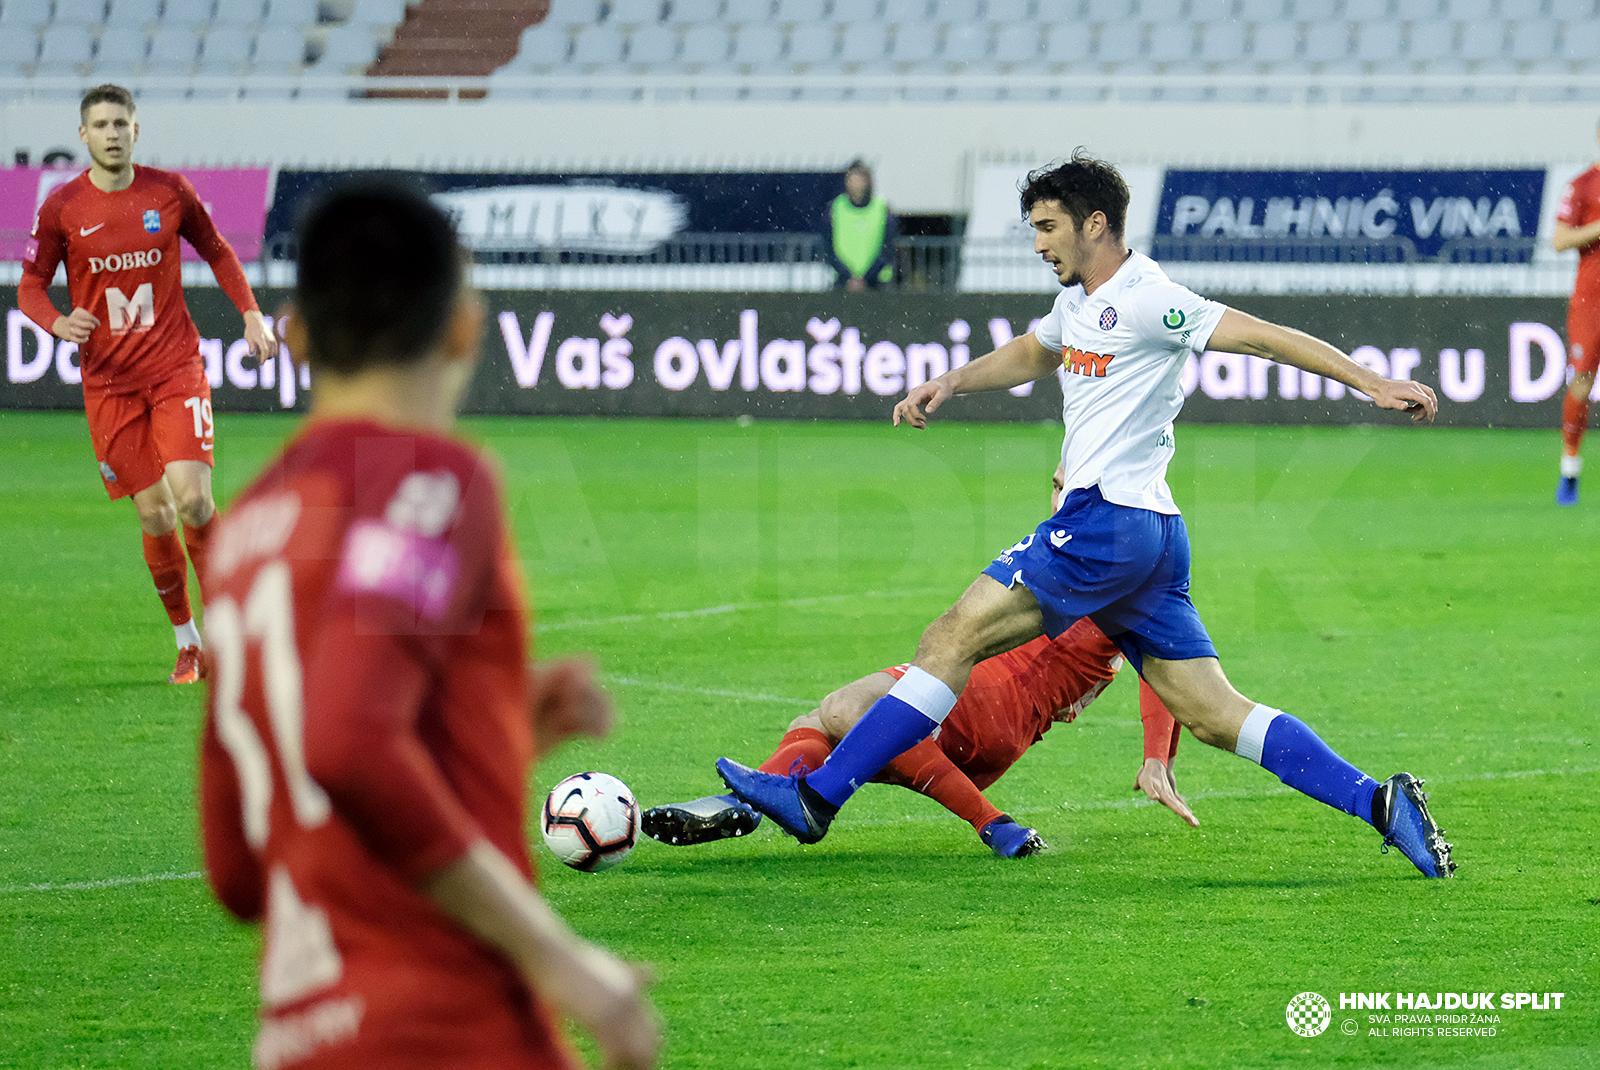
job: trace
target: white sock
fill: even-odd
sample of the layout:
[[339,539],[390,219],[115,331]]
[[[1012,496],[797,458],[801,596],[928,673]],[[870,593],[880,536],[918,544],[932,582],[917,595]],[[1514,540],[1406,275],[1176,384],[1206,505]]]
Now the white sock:
[[1271,723],[1282,711],[1257,703],[1240,728],[1235,750],[1236,755],[1261,764],[1265,738]]
[[182,625],[178,625],[174,628],[177,647],[181,650],[189,646],[201,647],[201,634],[192,618]]
[[1560,470],[1562,478],[1575,478],[1581,475],[1583,463],[1582,456],[1568,456],[1563,454],[1560,460]]

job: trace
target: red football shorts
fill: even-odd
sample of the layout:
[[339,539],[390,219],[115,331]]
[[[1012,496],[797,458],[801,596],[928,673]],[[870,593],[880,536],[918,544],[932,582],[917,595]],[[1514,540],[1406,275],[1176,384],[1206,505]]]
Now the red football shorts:
[[1600,366],[1600,301],[1581,301],[1575,296],[1569,304],[1568,323],[1568,360],[1574,374],[1594,374]]
[[162,382],[134,393],[118,394],[84,390],[85,408],[96,458],[106,490],[113,500],[134,494],[156,484],[163,476],[168,463],[186,459],[214,465],[214,424],[210,388],[202,363],[197,359],[190,368]]
[[[1002,655],[977,664],[967,685],[943,723],[935,741],[937,746],[981,791],[996,781],[1041,737],[1040,720],[1016,670]],[[906,665],[882,670],[897,679],[904,675]]]

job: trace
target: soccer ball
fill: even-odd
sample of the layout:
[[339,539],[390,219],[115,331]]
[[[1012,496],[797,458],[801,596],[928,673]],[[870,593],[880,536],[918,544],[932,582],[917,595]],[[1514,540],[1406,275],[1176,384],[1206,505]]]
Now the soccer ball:
[[585,872],[595,872],[613,867],[623,861],[636,845],[639,829],[639,809],[631,791],[618,779],[602,772],[585,772],[568,777],[554,787],[547,798],[541,818],[541,829],[546,846],[566,865]]

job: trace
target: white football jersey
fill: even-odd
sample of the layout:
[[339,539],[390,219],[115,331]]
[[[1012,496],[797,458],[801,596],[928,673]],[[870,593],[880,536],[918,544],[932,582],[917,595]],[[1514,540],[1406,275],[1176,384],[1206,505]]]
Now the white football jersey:
[[1184,402],[1180,379],[1189,352],[1202,352],[1227,308],[1171,281],[1152,259],[1132,251],[1116,273],[1089,296],[1081,284],[1064,289],[1034,332],[1042,346],[1062,354],[1065,434],[1062,453],[1066,490],[1096,486],[1107,502],[1169,514],[1179,513],[1164,477],[1175,448],[1173,422]]

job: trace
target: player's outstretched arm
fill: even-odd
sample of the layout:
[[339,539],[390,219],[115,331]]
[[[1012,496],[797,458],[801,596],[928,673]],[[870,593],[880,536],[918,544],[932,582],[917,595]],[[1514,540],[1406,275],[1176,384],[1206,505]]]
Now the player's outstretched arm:
[[1176,788],[1172,767],[1158,759],[1146,758],[1136,778],[1135,790],[1142,791],[1151,799],[1169,808],[1192,827],[1198,827],[1200,823]]
[[1600,219],[1581,226],[1576,226],[1556,220],[1552,237],[1552,247],[1557,253],[1573,249],[1579,249],[1595,241],[1600,239]]
[[1142,678],[1139,682],[1139,701],[1144,740],[1144,762],[1136,777],[1134,791],[1144,791],[1149,798],[1166,806],[1193,827],[1199,827],[1198,820],[1177,791],[1173,771],[1173,761],[1178,744],[1181,727],[1149,685]]
[[1207,344],[1210,349],[1255,355],[1294,366],[1341,382],[1367,395],[1380,407],[1410,412],[1414,420],[1433,420],[1439,403],[1432,389],[1416,381],[1387,379],[1353,361],[1332,345],[1303,332],[1267,322],[1234,309],[1227,309]]
[[426,894],[450,917],[504,954],[516,965],[529,986],[591,1035],[603,1053],[606,1066],[627,1070],[646,1070],[655,1064],[660,1045],[660,1028],[653,1008],[645,993],[649,980],[648,973],[577,937],[535,891],[512,862],[486,840],[478,840],[461,857],[433,875],[425,885]]
[[893,422],[896,427],[904,420],[919,429],[926,427],[928,417],[953,394],[1009,388],[1033,381],[1053,372],[1060,363],[1059,356],[1039,343],[1033,332],[1016,338],[988,354],[911,389],[893,410]]

